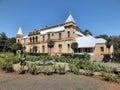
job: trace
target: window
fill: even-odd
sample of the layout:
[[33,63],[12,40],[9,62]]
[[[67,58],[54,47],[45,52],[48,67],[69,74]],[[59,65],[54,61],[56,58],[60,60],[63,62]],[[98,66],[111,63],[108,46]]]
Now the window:
[[19,40],[18,38],[18,42],[19,44]]
[[104,53],[104,47],[100,47],[102,53],[103,51]]
[[36,42],[38,42],[38,37],[36,35]]
[[42,46],[42,52],[45,53],[45,46]]
[[59,44],[59,51],[61,54],[62,50],[62,46],[63,45]]
[[68,39],[70,36],[70,31],[66,32],[68,33]]
[[54,36],[54,33],[52,33],[52,36]]
[[59,33],[59,39],[61,39],[61,33]]
[[45,40],[45,36],[43,36],[43,42]]
[[30,36],[30,44],[32,42],[32,38]]
[[35,41],[33,36],[33,43]]
[[48,34],[48,40],[50,40],[50,34]]
[[70,50],[70,44],[68,44],[68,53]]

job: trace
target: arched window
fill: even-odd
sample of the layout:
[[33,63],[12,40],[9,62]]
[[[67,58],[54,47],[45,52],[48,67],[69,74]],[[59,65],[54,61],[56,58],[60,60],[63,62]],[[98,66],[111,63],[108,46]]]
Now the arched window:
[[38,42],[38,36],[36,36],[36,42]]
[[68,53],[70,50],[70,44],[68,44]]
[[18,38],[18,44],[20,42]]
[[33,37],[33,43],[35,40],[34,39],[36,38]]
[[70,31],[66,32],[68,33],[68,39],[70,36]]
[[30,44],[32,42],[32,38],[30,36]]

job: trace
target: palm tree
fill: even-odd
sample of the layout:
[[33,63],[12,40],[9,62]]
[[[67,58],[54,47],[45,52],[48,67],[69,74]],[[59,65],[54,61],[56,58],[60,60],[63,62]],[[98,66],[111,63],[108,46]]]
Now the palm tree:
[[75,51],[78,47],[78,43],[77,42],[73,42],[71,45],[71,48],[73,49],[74,53]]
[[50,54],[51,52],[51,48],[55,47],[54,46],[54,41],[50,40],[48,42],[48,46],[50,49]]

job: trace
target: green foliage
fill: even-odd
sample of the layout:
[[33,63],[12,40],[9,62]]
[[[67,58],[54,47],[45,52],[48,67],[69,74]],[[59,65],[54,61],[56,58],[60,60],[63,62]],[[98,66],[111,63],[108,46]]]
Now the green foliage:
[[13,72],[14,71],[12,65],[14,64],[9,60],[11,59],[6,59],[1,61],[0,62],[0,68],[6,71],[7,72]]
[[103,58],[103,62],[109,62],[110,58],[111,60],[110,54],[105,54]]
[[54,71],[53,72],[53,67],[49,66],[47,66],[45,70],[45,74],[50,75],[52,75]]
[[72,42],[71,47],[73,50],[77,49],[78,47],[78,43],[76,42]]
[[83,35],[87,35],[88,34],[92,36],[92,32],[91,34],[90,30],[87,29],[81,33],[85,34]]
[[57,69],[57,73],[61,74],[65,74],[66,73],[65,69],[65,65],[58,65]]
[[21,74],[25,74],[26,69],[25,71],[24,66],[21,66],[18,71],[20,75]]
[[22,50],[23,48],[22,49],[22,44],[18,43],[14,43],[12,46],[12,51],[14,54],[15,56],[16,54],[17,49],[18,50]]
[[60,56],[64,56],[64,57],[69,59],[70,58],[75,59],[76,58],[86,60],[90,60],[90,54],[85,53],[83,54],[63,54]]
[[0,52],[4,51],[5,44],[7,39],[8,39],[5,33],[3,32],[1,33],[0,34]]
[[37,49],[38,47],[37,46],[33,46],[32,51],[33,49],[33,53],[37,53]]
[[28,66],[28,70],[31,74],[36,75],[39,73],[39,69],[38,69],[36,64],[32,63],[29,63]]
[[19,58],[20,65],[22,66],[26,65],[26,58],[25,54],[21,54]]
[[54,47],[54,41],[50,40],[48,42],[48,47],[50,48]]
[[116,77],[117,78],[115,74],[114,73],[110,73],[102,72],[102,76],[104,80],[109,81],[116,81]]
[[49,54],[47,53],[37,53],[27,52],[24,54],[28,55],[37,56],[41,56],[42,55],[47,56]]
[[80,73],[80,69],[78,67],[74,66],[72,68],[72,72],[77,75],[81,74]]

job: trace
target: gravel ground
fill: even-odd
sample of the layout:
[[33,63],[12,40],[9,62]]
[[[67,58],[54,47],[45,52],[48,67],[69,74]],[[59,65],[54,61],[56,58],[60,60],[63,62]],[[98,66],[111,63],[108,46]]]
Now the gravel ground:
[[34,76],[36,75],[31,75],[27,73],[28,74],[20,75],[18,73],[14,72],[15,73],[10,73],[0,72],[0,90],[120,90],[120,84],[118,84],[110,82],[103,81],[99,78],[92,77],[88,77],[81,75],[76,75],[69,73],[68,73],[65,75],[53,75],[49,76],[41,74]]

